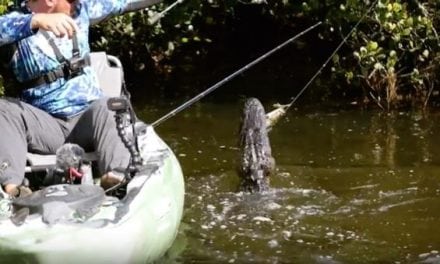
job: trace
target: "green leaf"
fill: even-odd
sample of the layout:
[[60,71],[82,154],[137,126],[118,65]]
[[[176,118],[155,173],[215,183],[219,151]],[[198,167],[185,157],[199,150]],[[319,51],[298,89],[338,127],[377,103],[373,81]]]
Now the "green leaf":
[[395,13],[396,13],[400,12],[402,9],[402,5],[396,2],[394,4],[393,2],[392,9]]
[[376,51],[378,48],[378,43],[374,41],[369,41],[367,45],[368,52],[369,51]]

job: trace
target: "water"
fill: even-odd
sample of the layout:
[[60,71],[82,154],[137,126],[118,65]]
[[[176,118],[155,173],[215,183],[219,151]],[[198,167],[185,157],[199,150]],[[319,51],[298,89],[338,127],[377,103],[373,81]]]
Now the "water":
[[[390,114],[356,109],[351,111],[292,110],[270,134],[272,149],[278,167],[271,179],[271,190],[264,194],[245,194],[237,192],[238,180],[235,170],[238,153],[237,145],[239,118],[242,105],[238,102],[233,104],[198,104],[163,124],[157,130],[178,156],[186,176],[186,205],[180,233],[170,253],[173,263],[241,263],[245,262],[264,263],[440,263],[440,140],[440,113],[403,112]],[[147,106],[140,115],[146,120],[153,121],[172,107],[166,106]]]

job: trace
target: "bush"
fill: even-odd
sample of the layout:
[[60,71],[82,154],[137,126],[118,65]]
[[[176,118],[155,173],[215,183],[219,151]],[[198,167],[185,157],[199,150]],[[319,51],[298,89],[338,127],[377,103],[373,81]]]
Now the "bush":
[[[439,47],[440,43],[435,27],[438,22],[438,3],[434,1],[404,1],[380,0],[371,12],[367,14],[362,24],[357,28],[347,44],[349,48],[334,58],[334,76],[344,76],[347,83],[363,89],[364,102],[373,102],[384,109],[388,109],[409,103],[424,104],[430,96],[436,81],[440,51]],[[341,4],[328,17],[331,24],[340,25],[339,30],[342,34],[346,34],[355,22],[361,18],[372,3],[368,0],[360,1],[348,0]]]
[[[440,42],[436,29],[439,25],[440,3],[435,0],[413,0],[409,1],[391,0],[379,0],[367,15],[366,11],[376,2],[371,0],[306,0],[302,1],[270,0],[212,0],[206,1],[186,0],[170,11],[156,23],[152,23],[152,19],[161,11],[175,1],[167,0],[143,11],[126,14],[112,19],[91,29],[92,50],[105,50],[120,57],[128,74],[137,72],[139,76],[154,75],[165,81],[177,67],[192,67],[195,57],[201,58],[209,52],[215,42],[221,42],[221,34],[226,34],[248,19],[240,10],[252,8],[280,28],[287,28],[289,32],[296,28],[321,20],[326,23],[319,34],[323,40],[322,47],[329,51],[328,46],[336,46],[361,18],[366,14],[361,24],[356,28],[344,47],[333,59],[331,71],[333,82],[327,86],[327,93],[345,93],[353,95],[360,95],[359,100],[364,103],[374,103],[384,109],[389,109],[411,103],[415,105],[425,104],[433,93],[439,68]],[[0,12],[5,12],[6,0],[1,0]],[[242,27],[240,30],[255,30]],[[184,59],[177,62],[176,57]]]

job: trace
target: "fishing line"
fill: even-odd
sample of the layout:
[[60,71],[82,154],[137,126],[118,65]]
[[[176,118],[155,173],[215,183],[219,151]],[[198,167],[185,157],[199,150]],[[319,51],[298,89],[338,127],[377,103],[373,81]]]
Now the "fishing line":
[[322,71],[333,57],[339,50],[347,40],[352,34],[354,31],[364,19],[373,9],[376,5],[379,0],[376,0],[355,25],[339,44],[328,58],[324,63],[312,77],[300,91],[293,99],[284,109],[284,111],[287,111],[296,101],[302,94],[310,85]]
[[151,124],[154,127],[158,126],[158,125],[172,117],[181,111],[187,108],[207,95],[229,81],[233,79],[233,78],[249,69],[253,66],[274,53],[308,32],[323,23],[320,21],[303,31],[274,48],[246,65],[225,78],[207,89],[186,102],[160,118]]

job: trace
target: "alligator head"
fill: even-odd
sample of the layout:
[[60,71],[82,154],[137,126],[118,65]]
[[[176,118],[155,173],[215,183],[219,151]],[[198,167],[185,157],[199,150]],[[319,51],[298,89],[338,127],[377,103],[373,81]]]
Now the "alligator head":
[[267,190],[269,187],[269,178],[275,166],[275,162],[272,156],[266,121],[266,116],[264,108],[258,99],[254,98],[249,98],[246,102],[243,111],[240,128],[240,142],[239,140],[240,155],[239,174],[241,179],[240,188],[242,191],[251,192],[259,192]]

